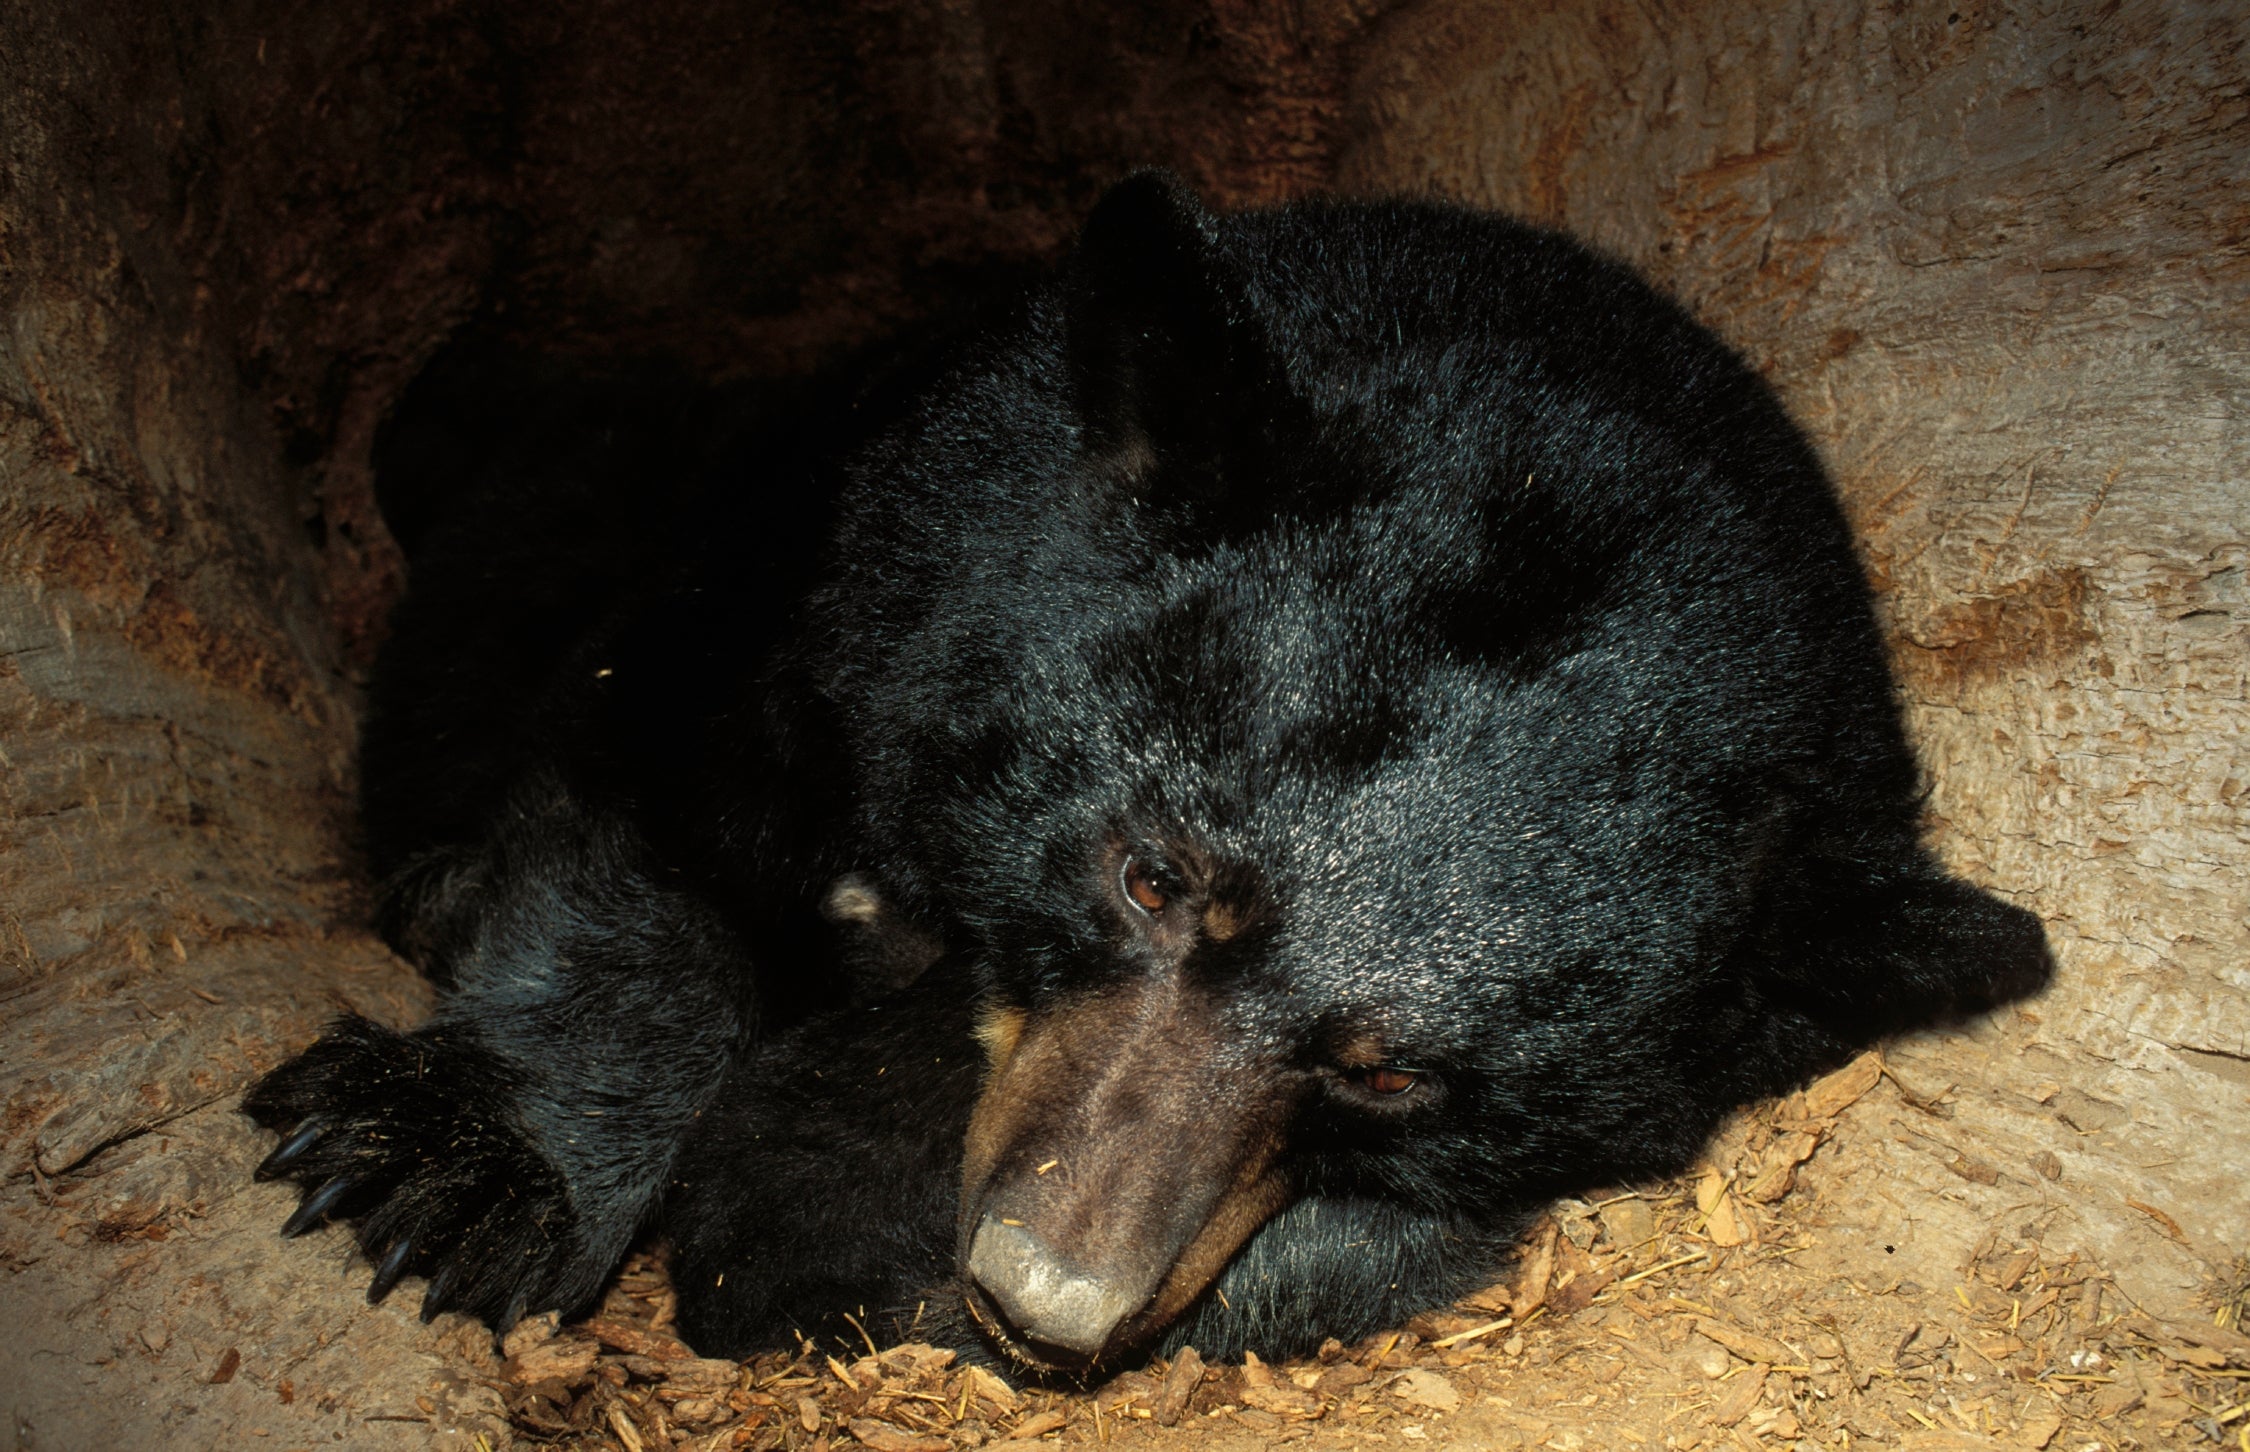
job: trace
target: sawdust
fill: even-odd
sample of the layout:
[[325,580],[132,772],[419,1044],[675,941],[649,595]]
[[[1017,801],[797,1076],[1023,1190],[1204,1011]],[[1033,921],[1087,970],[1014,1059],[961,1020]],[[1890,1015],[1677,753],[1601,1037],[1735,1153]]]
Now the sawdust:
[[1564,1202],[1529,1235],[1508,1281],[1353,1348],[1331,1343],[1305,1362],[1206,1367],[1190,1353],[1081,1391],[1015,1390],[946,1350],[915,1344],[810,1345],[743,1365],[698,1359],[670,1333],[674,1300],[658,1254],[635,1259],[596,1316],[574,1327],[540,1322],[511,1337],[508,1359],[476,1368],[504,1393],[517,1430],[529,1445],[556,1448],[920,1452],[1088,1443],[1129,1449],[1445,1445],[1482,1448],[1826,1449],[1865,1446],[1927,1452],[1988,1448],[2123,1449],[2250,1442],[2250,1339],[2236,1329],[2243,1289],[2215,1286],[2210,1320],[2162,1323],[2131,1305],[2097,1264],[2041,1246],[2037,1224],[1996,1223],[1965,1265],[1901,1265],[1893,1247],[1826,1235],[1828,1200],[1797,1183],[1796,1169],[1854,1136],[1880,1133],[1877,1112],[1853,1109],[1884,1077],[1872,1054],[1806,1090],[1740,1116],[1714,1143],[1703,1167],[1674,1181]]

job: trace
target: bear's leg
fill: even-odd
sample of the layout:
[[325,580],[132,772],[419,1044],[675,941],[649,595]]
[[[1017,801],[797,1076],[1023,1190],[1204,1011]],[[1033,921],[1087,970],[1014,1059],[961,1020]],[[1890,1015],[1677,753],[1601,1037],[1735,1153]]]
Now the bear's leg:
[[407,1035],[347,1017],[303,1054],[266,1075],[245,1097],[244,1110],[285,1136],[259,1173],[296,1179],[307,1192],[283,1233],[297,1234],[331,1215],[357,1219],[360,1244],[377,1267],[369,1298],[379,1300],[404,1273],[429,1275],[422,1314],[462,1309],[503,1330],[528,1311],[576,1308],[596,1293],[653,1207],[687,1128],[712,1097],[752,1023],[747,956],[709,907],[669,884],[629,824],[589,808],[551,781],[520,791],[484,846],[447,871],[422,908],[448,949],[437,969],[452,982],[431,1024]]
[[704,1355],[738,1356],[788,1343],[791,1334],[857,1336],[842,1318],[849,1313],[877,1337],[977,1346],[961,1307],[954,1262],[963,1141],[986,1067],[973,1032],[975,989],[958,964],[940,961],[910,986],[883,1000],[822,1016],[761,1043],[744,1055],[680,1152],[662,1211],[683,1334]]
[[1236,1361],[1246,1349],[1271,1360],[1310,1354],[1329,1336],[1350,1343],[1373,1332],[1404,1325],[1411,1317],[1491,1283],[1512,1242],[1537,1208],[1479,1223],[1378,1200],[1315,1195],[1301,1198],[1259,1229],[1191,1312],[1163,1338],[1166,1355],[1191,1345],[1208,1359]]

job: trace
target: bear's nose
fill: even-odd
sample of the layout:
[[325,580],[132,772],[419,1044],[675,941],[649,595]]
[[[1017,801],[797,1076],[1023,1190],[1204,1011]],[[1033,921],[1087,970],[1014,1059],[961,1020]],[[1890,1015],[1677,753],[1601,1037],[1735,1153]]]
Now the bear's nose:
[[1146,1291],[1122,1286],[1081,1269],[1025,1226],[1011,1224],[990,1213],[983,1216],[972,1243],[967,1267],[970,1277],[1022,1337],[1090,1359],[1100,1354],[1120,1322],[1146,1300]]

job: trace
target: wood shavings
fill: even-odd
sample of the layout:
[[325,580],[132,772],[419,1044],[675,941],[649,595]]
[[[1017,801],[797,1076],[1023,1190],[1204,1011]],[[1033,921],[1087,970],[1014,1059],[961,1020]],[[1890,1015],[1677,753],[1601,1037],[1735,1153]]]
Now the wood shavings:
[[1438,1373],[1420,1370],[1411,1370],[1401,1374],[1390,1386],[1392,1394],[1411,1404],[1438,1411],[1454,1411],[1462,1404],[1459,1393],[1450,1381]]
[[[877,1452],[1026,1452],[1056,1440],[1193,1452],[1227,1436],[1357,1438],[1363,1431],[1400,1439],[1397,1419],[1414,1417],[1434,1444],[1471,1408],[1540,1441],[1602,1428],[1604,1446],[1661,1444],[1690,1415],[1706,1449],[1859,1441],[1945,1452],[1987,1447],[2071,1448],[2128,1432],[2143,1441],[2200,1413],[2221,1434],[2250,1423],[2250,1410],[2219,1426],[2250,1377],[2250,1340],[2224,1326],[2158,1323],[2105,1296],[2102,1270],[2016,1239],[2020,1222],[2000,1222],[1956,1275],[1923,1273],[1931,1291],[1900,1291],[1874,1277],[1856,1291],[1829,1270],[1810,1283],[1783,1270],[1823,1192],[1817,1179],[1763,1202],[1750,1193],[1775,1165],[1802,1165],[1832,1139],[1849,1153],[1851,1121],[1790,1129],[1791,1100],[1769,1115],[1745,1116],[1694,1177],[1589,1205],[1580,1220],[1597,1230],[1583,1247],[1550,1217],[1529,1232],[1512,1284],[1350,1347],[1332,1343],[1307,1362],[1209,1366],[1191,1349],[1142,1371],[1122,1371],[1094,1393],[1018,1387],[937,1347],[886,1344],[882,1319],[856,1315],[824,1344],[742,1365],[664,1354],[678,1345],[654,1320],[669,1291],[658,1266],[630,1272],[588,1325],[528,1329],[504,1369],[517,1428],[557,1452],[621,1452],[626,1425],[650,1452],[842,1452],[856,1445]],[[1711,1218],[1725,1207],[1759,1219],[1764,1246],[1712,1244]],[[1851,1249],[1870,1270],[1887,1269],[1880,1244]],[[1603,1421],[1630,1404],[1649,1408],[1645,1420]],[[1514,1315],[1515,1298],[1537,1296],[1528,1316]],[[1623,1203],[1640,1209],[1630,1222],[1611,1215]],[[1698,1346],[1718,1362],[1698,1367]]]
[[1708,1316],[1696,1318],[1695,1327],[1701,1334],[1749,1362],[1772,1365],[1796,1362],[1802,1359],[1802,1353],[1779,1341],[1734,1327]]
[[2183,1229],[2174,1218],[2162,1210],[2137,1198],[2127,1197],[2125,1201],[2126,1205],[2151,1219],[2167,1237],[2178,1243],[2186,1244],[2188,1239]]
[[952,1452],[952,1444],[947,1438],[920,1435],[904,1432],[888,1424],[863,1418],[855,1418],[846,1423],[853,1437],[874,1452]]
[[1559,1227],[1550,1221],[1531,1252],[1524,1261],[1516,1281],[1511,1311],[1514,1318],[1521,1322],[1544,1303],[1554,1270],[1557,1241],[1560,1237]]
[[1768,1373],[1766,1367],[1758,1366],[1738,1378],[1723,1396],[1713,1411],[1711,1420],[1717,1426],[1730,1427],[1747,1415],[1759,1402],[1762,1397]]
[[1845,1066],[1817,1080],[1803,1092],[1803,1112],[1807,1119],[1832,1119],[1865,1095],[1884,1074],[1885,1068],[1880,1052],[1871,1051],[1859,1056]]

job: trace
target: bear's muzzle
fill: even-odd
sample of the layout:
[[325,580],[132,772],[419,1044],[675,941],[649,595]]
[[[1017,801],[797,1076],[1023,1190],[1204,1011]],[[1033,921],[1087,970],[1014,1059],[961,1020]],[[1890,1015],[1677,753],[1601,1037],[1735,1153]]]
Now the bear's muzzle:
[[1034,1013],[997,1015],[983,1035],[995,1064],[967,1134],[958,1246],[970,1312],[1008,1354],[1043,1369],[1077,1372],[1146,1344],[1202,1294],[1237,1250],[1290,1197],[1277,1163],[1304,1080],[1174,969],[1163,969],[1074,1002]]

